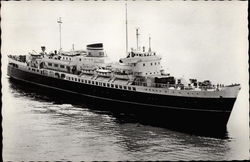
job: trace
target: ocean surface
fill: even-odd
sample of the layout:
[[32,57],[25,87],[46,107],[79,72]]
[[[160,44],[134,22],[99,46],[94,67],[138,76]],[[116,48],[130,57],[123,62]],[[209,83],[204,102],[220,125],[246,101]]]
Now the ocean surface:
[[[3,161],[17,161],[62,160],[70,160],[74,161],[85,160],[189,160],[209,160],[213,161],[220,160],[238,160],[249,159],[249,128],[248,121],[243,121],[238,119],[248,119],[248,108],[244,107],[241,99],[238,99],[231,116],[225,136],[219,137],[212,137],[192,134],[155,126],[145,125],[133,119],[133,122],[124,115],[121,120],[110,112],[97,110],[92,109],[83,104],[79,104],[63,99],[53,91],[46,93],[40,93],[40,90],[30,87],[23,87],[20,84],[10,81],[6,75],[2,79],[3,87],[2,91],[3,95],[2,101],[3,101],[2,113],[3,119],[2,123],[3,131]],[[245,95],[240,93],[239,97]]]

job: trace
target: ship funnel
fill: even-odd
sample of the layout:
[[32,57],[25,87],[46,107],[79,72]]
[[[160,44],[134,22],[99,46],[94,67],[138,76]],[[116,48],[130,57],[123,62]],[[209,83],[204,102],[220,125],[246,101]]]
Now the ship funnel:
[[102,43],[94,43],[96,44],[91,44],[87,45],[87,50],[88,56],[97,57],[102,57],[104,56],[103,45]]

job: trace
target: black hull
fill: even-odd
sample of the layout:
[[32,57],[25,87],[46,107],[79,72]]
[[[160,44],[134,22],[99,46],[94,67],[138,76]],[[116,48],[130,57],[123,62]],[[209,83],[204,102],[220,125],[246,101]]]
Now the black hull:
[[158,124],[183,130],[190,129],[194,131],[198,131],[202,129],[215,132],[220,131],[225,131],[228,120],[236,98],[200,98],[186,97],[168,96],[142,93],[133,91],[128,91],[103,87],[75,82],[54,78],[23,71],[10,66],[8,68],[8,74],[12,79],[24,82],[28,85],[32,84],[46,88],[56,90],[54,94],[55,96],[60,98],[62,96],[59,92],[70,94],[66,97],[71,100],[76,100],[99,108],[112,110],[118,116],[120,112],[133,114],[146,124]]

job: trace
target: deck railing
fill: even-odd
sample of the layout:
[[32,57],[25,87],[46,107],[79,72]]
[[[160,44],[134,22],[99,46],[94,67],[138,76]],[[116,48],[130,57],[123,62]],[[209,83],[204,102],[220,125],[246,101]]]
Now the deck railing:
[[141,86],[145,86],[148,87],[148,86],[152,87],[161,88],[171,88],[178,89],[178,88],[182,90],[194,90],[198,88],[198,89],[203,90],[212,90],[216,91],[220,90],[223,86],[212,85],[206,86],[198,86],[200,85],[194,86],[186,86],[182,84],[171,84],[155,83],[149,83],[137,81],[135,81],[134,80],[133,85]]

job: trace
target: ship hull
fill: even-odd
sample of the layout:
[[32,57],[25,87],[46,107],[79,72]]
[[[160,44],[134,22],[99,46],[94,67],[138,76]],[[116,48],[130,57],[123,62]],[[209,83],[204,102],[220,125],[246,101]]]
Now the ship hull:
[[[83,97],[84,98],[83,102],[87,101],[91,104],[96,105],[100,108],[107,108],[115,112],[133,113],[148,124],[154,123],[182,129],[189,128],[187,129],[198,130],[203,129],[213,131],[225,130],[229,118],[236,98],[198,98],[190,97],[170,96],[155,94],[150,94],[133,91],[126,91],[104,87],[75,82],[41,75],[21,70],[12,66],[8,66],[8,74],[11,79],[17,80],[27,84],[28,85],[32,84],[38,86],[56,90],[55,92],[60,91],[64,93],[71,94],[79,99]],[[59,93],[53,94],[58,95]],[[88,100],[84,99],[88,98]]]

